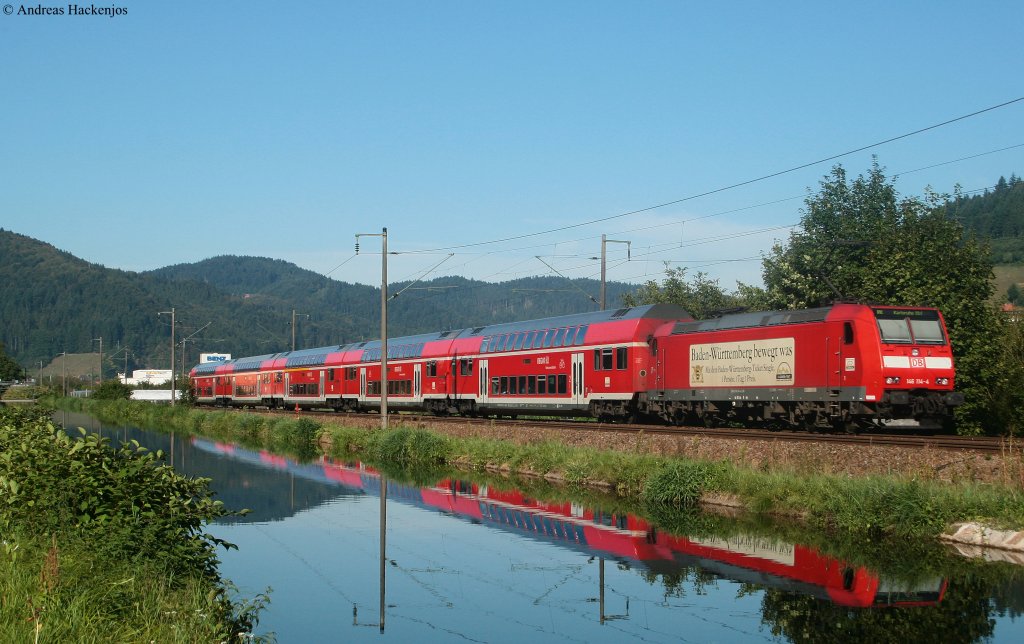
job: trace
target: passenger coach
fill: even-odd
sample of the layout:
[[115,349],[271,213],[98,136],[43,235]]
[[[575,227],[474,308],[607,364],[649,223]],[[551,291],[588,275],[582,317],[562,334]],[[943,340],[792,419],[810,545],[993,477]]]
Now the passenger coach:
[[[427,410],[437,414],[562,414],[627,419],[635,413],[638,393],[647,389],[651,370],[651,355],[648,342],[656,329],[672,321],[693,319],[683,310],[671,305],[651,305],[395,338],[388,340],[388,404],[391,409]],[[380,340],[236,359],[224,363],[199,365],[190,372],[198,402],[221,405],[302,408],[323,407],[353,411],[379,408],[381,396],[381,344]]]

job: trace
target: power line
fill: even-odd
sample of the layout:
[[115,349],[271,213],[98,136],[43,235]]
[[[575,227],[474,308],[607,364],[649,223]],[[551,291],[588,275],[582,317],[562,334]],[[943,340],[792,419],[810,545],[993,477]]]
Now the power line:
[[492,240],[424,250],[423,252],[433,252],[446,251],[518,240],[554,233],[612,220],[657,209],[759,182],[864,151],[913,136],[970,118],[1023,101],[1024,97],[1020,97],[941,122],[853,149],[765,175],[678,199],[618,214],[542,231]]

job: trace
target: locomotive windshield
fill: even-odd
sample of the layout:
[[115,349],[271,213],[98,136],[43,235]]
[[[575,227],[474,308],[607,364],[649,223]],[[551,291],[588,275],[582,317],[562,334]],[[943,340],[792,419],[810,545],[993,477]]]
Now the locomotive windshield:
[[945,337],[937,310],[895,309],[875,309],[876,318],[883,342],[890,343],[913,344],[945,344]]

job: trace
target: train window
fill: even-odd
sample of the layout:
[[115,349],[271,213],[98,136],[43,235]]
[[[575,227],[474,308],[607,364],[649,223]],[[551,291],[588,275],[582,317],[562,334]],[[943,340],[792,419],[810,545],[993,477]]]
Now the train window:
[[610,348],[606,348],[602,349],[594,349],[594,371],[613,370],[613,350]]
[[563,346],[563,343],[567,329],[563,328],[557,330],[552,346],[557,347]]
[[550,375],[547,377],[548,385],[548,394],[554,394],[557,392],[556,385],[556,375]]
[[333,369],[328,369],[327,376],[328,380],[334,380],[335,376],[335,369],[331,368]]
[[853,344],[854,340],[854,335],[852,322],[844,322],[843,329],[844,334],[843,337],[843,343],[847,345]]
[[498,336],[494,336],[489,339],[487,350],[488,353],[496,351],[499,338]]
[[515,334],[507,334],[505,337],[505,341],[503,347],[503,351],[510,351],[514,348]]
[[527,385],[527,376],[518,376],[518,393],[523,394],[527,393],[526,385]]
[[426,375],[429,377],[437,377],[437,362],[432,360],[426,363]]
[[491,377],[491,395],[495,395],[500,393],[500,379],[497,377]]
[[466,376],[472,375],[473,371],[473,362],[472,358],[464,358],[460,360],[460,375]]
[[909,328],[905,319],[879,319],[877,320],[883,342],[894,343],[911,343],[912,339],[910,333]]
[[542,348],[547,348],[551,347],[552,343],[556,330],[554,329],[550,329],[545,332]]
[[627,347],[619,347],[615,349],[616,353],[616,370],[626,370],[628,362],[627,353]]
[[559,394],[565,394],[567,390],[567,376],[564,374],[559,374],[557,377],[557,383],[558,387],[557,392]]
[[277,372],[276,375],[275,382],[280,383],[281,383],[283,379],[283,375],[281,372]]
[[500,388],[499,393],[504,394],[509,394],[508,385],[508,376],[505,377],[500,377]]
[[525,336],[525,333],[521,332],[516,334],[516,338],[514,348],[516,351],[522,348]]
[[943,332],[938,320],[918,320],[910,319],[910,325],[915,343],[928,344],[945,344]]
[[536,393],[537,378],[533,375],[527,377],[527,392],[525,393],[532,394]]
[[581,325],[577,330],[574,344],[578,346],[584,344],[585,336],[589,325]]
[[537,394],[547,394],[547,389],[546,385],[547,383],[547,379],[544,375],[537,378]]

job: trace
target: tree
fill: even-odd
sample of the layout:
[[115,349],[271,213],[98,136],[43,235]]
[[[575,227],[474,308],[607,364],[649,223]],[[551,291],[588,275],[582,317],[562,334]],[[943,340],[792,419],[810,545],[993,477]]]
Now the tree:
[[1022,296],[1021,291],[1018,285],[1015,283],[1009,286],[1007,290],[1007,301],[1012,304],[1016,305],[1020,305],[1022,302]]
[[24,378],[24,370],[16,361],[6,354],[4,344],[0,341],[0,381],[7,381],[20,380]]
[[127,400],[131,398],[132,388],[117,379],[110,379],[102,382],[91,395],[92,399],[109,400]]
[[762,263],[767,300],[775,308],[798,308],[823,305],[840,297],[878,304],[934,306],[944,313],[957,363],[959,388],[968,400],[957,412],[961,433],[976,433],[981,427],[994,434],[1019,425],[1020,412],[1012,417],[991,413],[1007,395],[1019,408],[1024,401],[1019,385],[1024,379],[1024,365],[1012,363],[1006,350],[1006,327],[990,300],[994,292],[992,264],[987,247],[965,234],[961,224],[945,215],[944,197],[929,192],[923,197],[900,198],[894,186],[875,161],[867,175],[848,182],[845,170],[838,165],[822,181],[820,191],[808,196],[799,229],[792,233],[787,244],[776,244]]
[[725,293],[720,287],[717,279],[710,279],[704,272],[697,272],[691,281],[686,282],[686,268],[672,268],[666,264],[666,277],[660,286],[653,280],[647,282],[633,293],[624,295],[623,299],[625,306],[635,306],[643,304],[673,303],[688,311],[696,320],[710,317],[723,310],[737,306],[737,297]]

